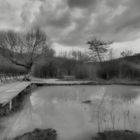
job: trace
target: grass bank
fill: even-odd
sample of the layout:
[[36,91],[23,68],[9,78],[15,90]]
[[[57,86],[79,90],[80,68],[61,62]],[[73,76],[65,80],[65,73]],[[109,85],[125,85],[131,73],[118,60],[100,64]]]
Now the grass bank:
[[11,140],[57,140],[57,134],[56,130],[52,129],[43,129],[45,130],[39,129],[35,129],[34,131],[26,133],[21,136],[19,136]]
[[140,140],[140,134],[136,132],[130,131],[129,130],[121,131],[117,130],[119,131],[106,131],[98,133],[95,137],[92,138],[92,140]]

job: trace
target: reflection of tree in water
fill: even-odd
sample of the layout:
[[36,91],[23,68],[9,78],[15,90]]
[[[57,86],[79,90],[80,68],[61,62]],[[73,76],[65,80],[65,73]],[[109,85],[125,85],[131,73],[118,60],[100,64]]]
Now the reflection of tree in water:
[[108,94],[108,96],[112,96],[113,98],[117,98],[118,99],[119,98],[123,100],[125,102],[132,102],[140,96],[140,92],[136,91],[138,90],[129,89],[129,87],[127,86],[125,87],[124,85],[124,87],[119,89],[119,86],[116,90],[116,88],[108,89],[111,90],[110,94]]
[[1,118],[0,120],[0,139],[2,137],[3,133],[6,128],[3,124],[3,120]]
[[133,103],[135,99],[137,99],[140,95],[138,92],[135,92],[131,93],[133,92],[130,92],[123,94],[120,96],[123,101]]
[[[95,108],[91,110],[95,112],[92,112],[91,119],[94,124],[95,120],[97,121],[98,132],[106,130],[111,130],[122,129],[127,130],[125,129],[136,131],[137,129],[137,117],[130,107],[138,97],[139,95],[139,93],[137,92],[124,92],[124,94],[121,93],[117,95],[112,94],[109,95],[105,92],[101,99],[100,98],[99,104],[98,106],[92,105],[91,108]],[[96,120],[95,117],[95,113],[96,115]],[[96,111],[95,109],[96,106]]]
[[24,108],[17,116],[16,114],[14,118],[14,115],[13,118],[10,118],[9,123],[8,122],[7,127],[4,133],[2,134],[5,136],[9,138],[9,137],[13,137],[17,136],[17,134],[27,131],[27,128],[32,130],[34,127],[35,129],[35,122],[38,123],[38,121],[33,120],[37,118],[36,117],[34,111],[34,110],[31,103],[30,98],[25,98],[27,99],[25,103]]

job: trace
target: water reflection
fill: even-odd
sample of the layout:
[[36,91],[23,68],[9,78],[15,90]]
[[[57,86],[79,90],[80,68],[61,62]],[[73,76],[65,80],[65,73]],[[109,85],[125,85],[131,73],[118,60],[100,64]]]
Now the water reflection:
[[82,86],[62,87],[56,86],[58,87],[43,87],[35,91],[31,96],[26,102],[24,109],[20,112],[11,117],[7,118],[2,124],[6,127],[2,132],[0,136],[3,137],[5,136],[12,137],[22,134],[26,132],[31,131],[35,128],[49,128],[51,127],[57,130],[59,135],[59,139],[64,140],[89,140],[92,134],[98,131],[120,129],[128,129],[133,130],[140,131],[140,109],[139,111],[140,103],[140,88],[135,86]]

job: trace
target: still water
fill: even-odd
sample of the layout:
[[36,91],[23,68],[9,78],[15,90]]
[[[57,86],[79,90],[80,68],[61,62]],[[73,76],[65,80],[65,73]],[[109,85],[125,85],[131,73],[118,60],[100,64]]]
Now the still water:
[[57,130],[59,139],[62,140],[90,140],[92,135],[99,131],[108,130],[123,129],[121,130],[127,129],[136,131],[140,131],[140,87],[136,86],[124,86],[111,85],[107,86],[58,86],[46,87],[46,86],[39,88],[34,92],[31,95],[26,101],[25,105],[23,110],[13,116],[7,118],[1,121],[1,125],[0,138],[7,137],[14,137],[18,135],[21,135],[27,132],[31,131],[35,128],[52,128]]

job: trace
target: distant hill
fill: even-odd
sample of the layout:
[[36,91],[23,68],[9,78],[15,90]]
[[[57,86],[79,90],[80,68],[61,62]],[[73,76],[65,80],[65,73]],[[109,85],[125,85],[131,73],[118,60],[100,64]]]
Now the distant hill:
[[[126,61],[131,62],[138,64],[140,64],[140,53],[139,53],[137,54],[136,54],[132,56],[125,57],[124,60],[128,60]],[[121,57],[120,60],[122,59]]]

